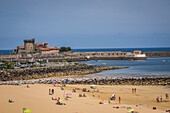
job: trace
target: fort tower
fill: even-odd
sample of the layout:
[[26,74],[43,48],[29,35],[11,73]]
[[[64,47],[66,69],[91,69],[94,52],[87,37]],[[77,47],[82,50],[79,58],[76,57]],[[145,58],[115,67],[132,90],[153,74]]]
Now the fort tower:
[[28,40],[24,40],[24,47],[27,53],[28,52],[34,52],[35,43],[35,39],[32,39]]

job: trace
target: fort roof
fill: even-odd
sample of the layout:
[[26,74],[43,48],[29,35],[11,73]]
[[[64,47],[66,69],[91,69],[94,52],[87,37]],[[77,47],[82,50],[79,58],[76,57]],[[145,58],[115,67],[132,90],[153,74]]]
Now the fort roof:
[[35,41],[34,37],[33,39],[27,39],[23,41],[25,42],[35,42]]
[[40,48],[40,50],[45,51],[49,51],[51,49],[47,48]]
[[19,46],[20,49],[24,49],[26,47],[22,46]]
[[44,46],[44,43],[36,43],[37,46]]
[[47,47],[51,50],[59,50],[59,48],[55,47]]
[[139,50],[134,50],[134,52],[142,52]]

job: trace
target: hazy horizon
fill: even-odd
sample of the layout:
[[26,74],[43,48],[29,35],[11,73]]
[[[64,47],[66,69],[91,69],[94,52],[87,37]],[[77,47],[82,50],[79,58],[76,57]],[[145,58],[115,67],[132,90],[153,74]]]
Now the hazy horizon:
[[19,0],[16,1],[12,0],[6,0],[4,1],[0,1],[0,38],[1,42],[0,49],[3,50],[7,50],[16,49],[17,46],[23,46],[24,44],[23,40],[28,39],[35,38],[36,43],[43,43],[47,42],[51,46],[61,47],[64,46],[69,46],[74,49],[97,48],[148,48],[170,47],[170,12],[170,0],[142,0],[138,1],[134,0],[88,0],[84,1],[76,0],[52,0],[48,1],[44,0],[31,0],[27,1]]

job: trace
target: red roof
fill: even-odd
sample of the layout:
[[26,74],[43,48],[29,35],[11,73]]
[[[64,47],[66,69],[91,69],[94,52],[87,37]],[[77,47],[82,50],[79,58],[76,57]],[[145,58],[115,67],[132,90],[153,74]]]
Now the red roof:
[[37,46],[44,46],[44,43],[36,43]]
[[24,49],[24,46],[19,46],[20,49]]
[[47,47],[51,50],[59,50],[59,48],[55,47]]
[[51,49],[47,48],[40,48],[40,50],[45,51],[49,51]]
[[134,52],[142,52],[139,50],[134,50]]

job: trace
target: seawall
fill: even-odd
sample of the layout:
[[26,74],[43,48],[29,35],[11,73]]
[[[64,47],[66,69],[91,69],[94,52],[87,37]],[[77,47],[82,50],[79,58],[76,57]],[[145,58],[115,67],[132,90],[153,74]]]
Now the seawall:
[[145,52],[146,56],[149,57],[170,57],[170,52]]
[[[135,57],[131,56],[129,57],[127,52],[116,52],[118,53],[112,52],[74,52],[74,53],[66,55],[66,54],[55,53],[55,55],[47,55],[49,56],[40,55],[30,57],[21,57],[21,58],[16,55],[0,55],[0,60],[15,61],[13,60],[27,61],[33,58],[34,57],[34,61],[35,59],[36,61],[40,59],[43,59],[45,61],[47,58],[49,61],[58,60],[58,61],[65,60],[79,61],[96,60],[132,60],[130,59],[137,60],[144,60],[148,57],[170,57],[170,52],[144,52],[146,55],[146,57]],[[87,56],[91,56],[89,58],[85,57]],[[113,54],[115,55],[112,55]]]
[[[81,78],[62,78],[46,79],[27,80],[23,80],[7,81],[0,81],[0,85],[4,85],[25,84],[51,84],[55,83],[60,84],[88,84],[105,85],[156,85],[169,86],[170,84],[170,77],[102,77],[98,78],[94,77],[92,78],[88,77],[83,77]],[[67,79],[68,82],[66,82],[66,79]]]

